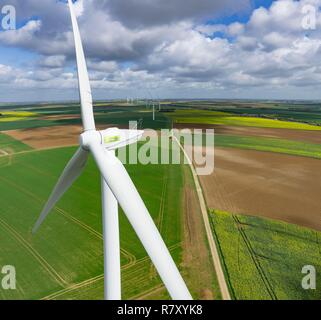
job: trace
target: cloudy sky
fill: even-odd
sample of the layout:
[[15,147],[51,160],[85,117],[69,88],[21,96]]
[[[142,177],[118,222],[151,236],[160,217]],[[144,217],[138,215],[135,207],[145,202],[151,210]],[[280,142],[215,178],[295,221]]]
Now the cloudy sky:
[[[101,99],[136,97],[175,98],[252,98],[275,99],[321,99],[321,0],[148,0],[77,0],[75,4],[87,57],[94,98]],[[0,9],[8,3],[16,8],[17,30],[6,30],[0,27],[0,102],[69,100],[78,99],[73,40],[69,13],[65,1],[51,0],[0,0]]]

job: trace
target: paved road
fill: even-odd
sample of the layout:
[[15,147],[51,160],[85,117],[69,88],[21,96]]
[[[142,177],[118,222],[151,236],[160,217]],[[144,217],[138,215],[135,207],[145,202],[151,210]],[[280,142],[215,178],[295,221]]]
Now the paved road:
[[220,258],[216,244],[213,235],[210,224],[205,200],[201,186],[199,181],[198,176],[192,162],[187,153],[181,144],[175,136],[173,136],[174,140],[176,141],[183,152],[190,166],[192,173],[201,209],[203,219],[205,226],[207,236],[213,261],[214,266],[216,271],[218,281],[221,293],[223,300],[231,300],[230,294],[228,288],[225,278]]

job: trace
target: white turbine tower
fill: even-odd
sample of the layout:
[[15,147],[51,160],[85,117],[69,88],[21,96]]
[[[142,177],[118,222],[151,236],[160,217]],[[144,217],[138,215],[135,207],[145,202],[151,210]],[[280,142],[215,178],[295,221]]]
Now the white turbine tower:
[[120,253],[118,216],[118,203],[119,203],[155,266],[171,297],[176,300],[188,300],[192,298],[166,246],[145,205],[123,165],[115,155],[115,150],[119,148],[138,141],[143,136],[143,131],[135,130],[121,130],[117,128],[113,128],[101,131],[96,130],[95,125],[91,90],[81,38],[77,21],[74,11],[72,1],[68,0],[73,28],[76,52],[82,119],[84,131],[80,136],[80,147],[65,168],[39,218],[34,227],[33,232],[36,232],[51,210],[73,183],[82,173],[91,152],[102,175],[102,199],[103,219],[105,288],[105,299],[112,300],[121,300]]

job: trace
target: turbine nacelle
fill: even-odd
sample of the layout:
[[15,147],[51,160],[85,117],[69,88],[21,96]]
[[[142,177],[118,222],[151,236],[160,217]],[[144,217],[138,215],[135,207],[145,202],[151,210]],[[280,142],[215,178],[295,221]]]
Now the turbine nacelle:
[[109,128],[101,131],[92,130],[86,131],[80,135],[80,145],[83,149],[88,151],[93,144],[98,143],[104,146],[107,151],[115,150],[137,142],[143,137],[144,131],[142,130],[136,130],[113,128]]
[[113,128],[109,128],[100,132],[102,139],[102,143],[107,150],[115,150],[137,142],[141,139],[145,131],[141,130],[137,130]]

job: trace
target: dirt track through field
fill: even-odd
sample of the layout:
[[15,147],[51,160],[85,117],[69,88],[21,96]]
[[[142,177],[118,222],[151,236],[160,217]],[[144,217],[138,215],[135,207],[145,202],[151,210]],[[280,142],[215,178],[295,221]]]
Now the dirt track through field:
[[215,148],[215,170],[212,175],[200,177],[208,206],[212,208],[230,211],[234,213],[261,216],[284,221],[316,229],[321,231],[321,160],[303,157],[291,156],[274,153],[224,148]]
[[68,287],[42,298],[41,300],[53,300],[63,295],[73,291],[76,290],[86,287],[104,279],[104,274],[97,276],[86,280],[80,283],[72,285]]
[[188,162],[191,170],[193,179],[195,186],[200,207],[201,214],[205,228],[207,238],[210,249],[212,259],[213,263],[216,273],[218,283],[223,300],[231,300],[229,291],[221,263],[217,246],[214,239],[209,221],[208,213],[206,203],[204,198],[202,189],[197,175],[191,159],[189,158],[188,151],[187,152],[175,136],[173,138],[179,146]]

